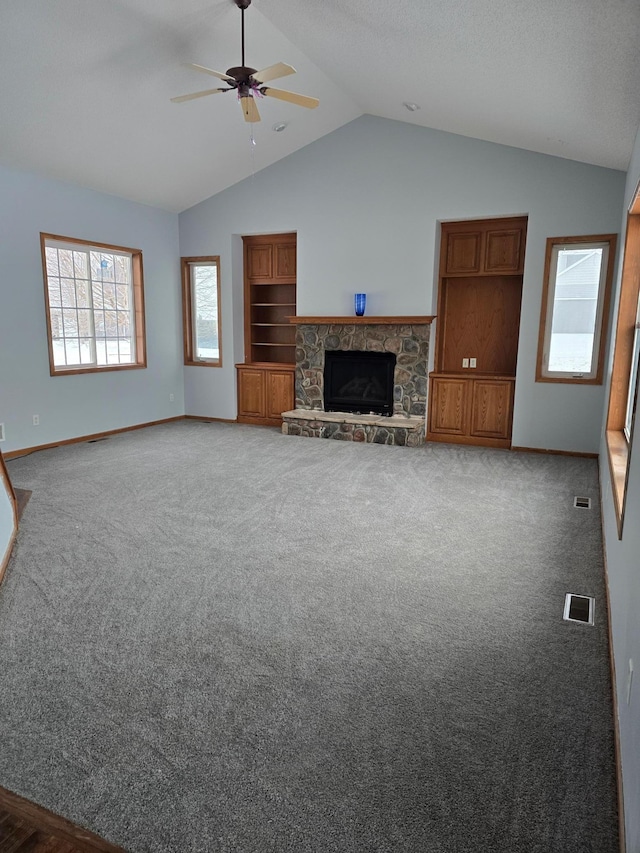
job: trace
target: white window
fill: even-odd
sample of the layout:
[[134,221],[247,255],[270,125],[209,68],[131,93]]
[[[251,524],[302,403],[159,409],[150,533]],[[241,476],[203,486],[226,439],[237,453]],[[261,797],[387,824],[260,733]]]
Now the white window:
[[221,367],[220,296],[219,257],[215,256],[182,259],[183,308],[185,365]]
[[536,381],[552,381],[601,383],[607,318],[610,298],[615,235],[602,235],[601,237],[551,238],[547,241],[547,252]]
[[144,333],[141,255],[139,251],[101,244],[89,244],[73,239],[41,234],[43,257],[51,374],[144,367]]

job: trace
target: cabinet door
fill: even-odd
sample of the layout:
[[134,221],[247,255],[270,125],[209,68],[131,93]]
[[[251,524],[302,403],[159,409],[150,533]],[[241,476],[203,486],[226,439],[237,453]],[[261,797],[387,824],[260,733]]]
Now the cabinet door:
[[450,275],[480,273],[482,232],[478,231],[470,231],[463,233],[449,233],[447,241],[447,248],[445,274]]
[[493,230],[487,231],[486,238],[485,265],[485,272],[492,273],[518,273],[522,271],[522,242],[523,233],[522,229],[511,229],[507,230]]
[[261,417],[265,417],[265,371],[249,369],[238,369],[238,411],[239,415]]
[[246,254],[247,272],[248,279],[258,279],[267,280],[272,278],[273,272],[273,253],[271,244],[260,244],[256,245],[248,245]]
[[281,418],[283,412],[292,410],[294,407],[294,373],[290,371],[268,371],[266,375],[267,379],[267,417],[274,418]]
[[478,380],[473,381],[473,389],[471,423],[470,435],[478,437],[482,437],[508,439],[511,437],[513,383],[509,381],[491,380]]
[[434,377],[431,381],[430,432],[454,435],[466,435],[466,413],[468,389],[470,382],[465,379],[438,378]]
[[284,281],[295,282],[296,278],[296,243],[285,243],[283,244],[275,244],[275,261],[274,278],[278,281]]

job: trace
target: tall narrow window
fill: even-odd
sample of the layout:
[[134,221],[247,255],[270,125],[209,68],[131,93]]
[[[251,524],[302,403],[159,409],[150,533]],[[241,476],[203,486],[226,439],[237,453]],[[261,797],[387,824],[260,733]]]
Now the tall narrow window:
[[622,537],[632,440],[636,428],[638,388],[638,362],[640,355],[640,184],[633,197],[628,211],[626,235],[623,255],[620,291],[606,429],[606,439],[618,531],[618,536]]
[[220,320],[220,289],[219,256],[182,258],[183,321],[184,331],[184,355],[186,365],[222,367]]
[[637,406],[638,380],[638,375],[640,356],[640,300],[636,310],[636,317],[631,358],[626,406],[624,433],[628,444],[631,440],[633,424]]
[[70,238],[41,234],[47,322],[51,375],[142,367],[146,366],[145,357],[142,258],[140,251],[98,243],[90,244]]
[[536,377],[536,381],[575,382],[602,384],[604,351],[616,242],[616,234],[584,237],[550,238],[547,242],[547,249]]

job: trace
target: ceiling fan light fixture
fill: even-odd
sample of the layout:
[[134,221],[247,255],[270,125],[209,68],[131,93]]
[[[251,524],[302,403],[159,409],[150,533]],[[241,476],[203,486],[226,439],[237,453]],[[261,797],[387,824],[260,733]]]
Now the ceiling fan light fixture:
[[413,102],[403,102],[403,105],[408,111],[413,112],[417,111],[421,108],[420,107],[419,105]]
[[275,132],[279,133],[283,131],[287,128],[288,124],[287,122],[277,122],[272,125],[272,130]]

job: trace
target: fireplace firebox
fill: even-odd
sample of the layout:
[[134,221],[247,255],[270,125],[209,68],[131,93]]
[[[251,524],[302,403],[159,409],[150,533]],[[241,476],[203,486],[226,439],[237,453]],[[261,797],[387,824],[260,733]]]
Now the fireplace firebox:
[[349,412],[359,414],[375,413],[385,415],[393,415],[393,406],[394,373],[396,362],[396,354],[388,352],[369,352],[359,351],[325,350],[324,385],[324,411]]

